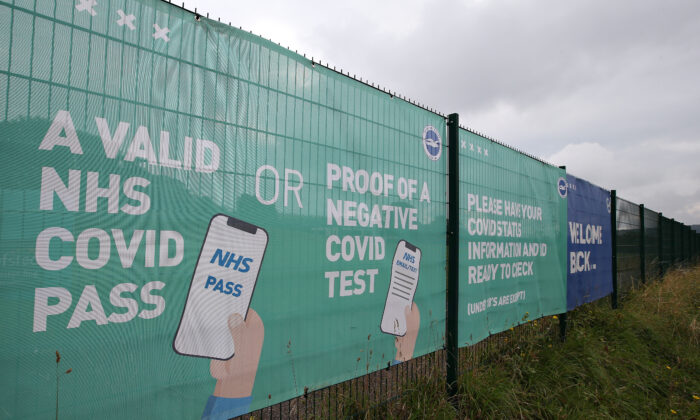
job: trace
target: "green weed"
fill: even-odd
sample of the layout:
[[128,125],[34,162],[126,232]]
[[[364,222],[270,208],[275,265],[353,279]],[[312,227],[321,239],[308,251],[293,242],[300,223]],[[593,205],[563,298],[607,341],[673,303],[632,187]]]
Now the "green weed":
[[566,341],[561,343],[558,338],[558,320],[551,317],[532,322],[490,338],[495,343],[478,355],[478,361],[465,362],[459,384],[460,391],[455,405],[447,401],[444,379],[437,375],[407,384],[405,393],[395,401],[372,408],[359,417],[404,419],[423,418],[468,418],[472,419],[511,418],[700,418],[700,267],[672,271],[661,281],[649,281],[647,286],[628,294],[619,309],[611,310],[609,298],[585,305],[568,314],[569,326]]

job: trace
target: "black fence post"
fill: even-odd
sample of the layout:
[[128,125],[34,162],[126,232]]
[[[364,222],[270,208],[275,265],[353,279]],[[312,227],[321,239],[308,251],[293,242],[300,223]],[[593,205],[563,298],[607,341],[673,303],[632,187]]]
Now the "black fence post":
[[675,223],[675,236],[677,237],[677,241],[675,247],[675,260],[678,265],[682,259],[682,230],[681,223],[677,221]]
[[670,234],[671,240],[671,266],[672,268],[675,263],[676,257],[676,244],[675,229],[676,231],[675,224],[676,224],[675,219],[671,218],[670,221],[671,230]]
[[611,297],[611,305],[613,309],[617,309],[618,305],[617,258],[617,235],[616,212],[617,205],[616,204],[616,190],[611,190],[611,225],[612,247],[612,285],[613,289]]
[[[567,312],[565,312],[558,315],[559,320],[560,338],[561,342],[565,341],[566,337],[567,323]],[[566,165],[563,165],[558,167],[561,168],[559,169],[566,170]],[[567,189],[568,187],[568,181],[567,183]],[[568,202],[567,205],[568,207]],[[567,245],[568,247],[568,242]]]
[[659,277],[662,277],[664,272],[663,269],[663,262],[664,258],[663,253],[663,216],[661,211],[658,214],[658,267],[658,273]]
[[459,312],[458,308],[459,300],[459,163],[459,115],[455,113],[449,115],[447,124],[449,145],[448,156],[448,195],[449,199],[448,206],[448,261],[446,309],[446,373],[447,393],[451,399],[457,394],[458,388],[457,380],[459,375],[458,322]]
[[689,246],[688,250],[689,256],[689,261],[694,261],[695,253],[695,241],[692,239],[695,239],[693,233],[693,227],[690,225],[688,225],[688,242]]
[[558,316],[559,320],[559,333],[560,339],[563,343],[566,339],[567,325],[567,312],[563,312],[565,313],[562,313]]
[[681,266],[682,266],[685,260],[685,226],[683,223],[679,222],[679,231],[680,253],[679,251],[680,256],[679,261]]
[[645,248],[645,238],[646,234],[645,223],[645,218],[644,216],[645,212],[644,208],[644,204],[639,204],[640,224],[640,275],[642,283],[644,284],[646,279],[646,275]]
[[693,261],[694,248],[693,235],[693,231],[691,225],[687,225],[688,250],[688,258],[689,262]]

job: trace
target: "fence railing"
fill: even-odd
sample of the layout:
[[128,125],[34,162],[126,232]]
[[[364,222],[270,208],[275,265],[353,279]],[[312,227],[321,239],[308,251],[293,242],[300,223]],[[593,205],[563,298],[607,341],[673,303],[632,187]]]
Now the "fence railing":
[[[458,114],[446,115],[257,36],[162,1],[82,0],[0,0],[0,315],[4,319],[0,405],[8,418],[47,418],[64,406],[63,416],[74,418],[186,418],[248,412],[257,418],[351,418],[399,396],[418,378],[437,377],[454,396],[459,373],[482,362],[514,337],[536,333],[566,338],[567,274],[596,270],[585,245],[605,245],[605,260],[598,271],[605,284],[591,300],[610,295],[613,308],[633,289],[677,266],[698,261],[698,235],[682,224],[597,186],[595,209],[578,209],[605,222],[567,221],[573,190],[566,170],[460,126]],[[567,247],[567,233],[583,246],[572,253]]]
[[[457,391],[450,388],[448,379],[481,364],[488,363],[487,355],[513,344],[520,338],[535,334],[549,334],[554,339],[566,339],[566,314],[561,314],[557,325],[551,318],[535,320],[493,335],[473,345],[459,348],[455,371],[450,376],[447,350],[442,349],[397,365],[328,387],[245,415],[240,418],[270,419],[297,418],[361,418],[374,407],[391,402],[412,388],[415,381],[432,377],[445,378],[448,393]],[[615,220],[617,243],[613,250],[613,257],[619,261],[614,277],[616,281],[610,301],[619,302],[631,291],[650,281],[658,281],[669,269],[700,263],[700,234],[689,227],[645,207],[614,195],[615,201],[611,218]]]

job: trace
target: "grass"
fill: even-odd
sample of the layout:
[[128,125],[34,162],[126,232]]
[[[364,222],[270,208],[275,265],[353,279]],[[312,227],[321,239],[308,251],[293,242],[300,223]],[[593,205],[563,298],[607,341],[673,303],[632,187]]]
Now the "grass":
[[443,378],[438,375],[405,384],[406,391],[401,398],[373,408],[359,417],[374,418],[468,418],[472,419],[513,418],[700,418],[700,267],[672,271],[661,281],[650,282],[646,287],[629,293],[617,310],[610,309],[609,298],[583,306],[569,313],[569,328],[565,342],[560,342],[558,336],[558,321],[551,317],[531,322],[526,325],[490,338],[491,343],[479,351],[463,350],[463,366],[459,384],[460,392],[454,404],[448,402]]

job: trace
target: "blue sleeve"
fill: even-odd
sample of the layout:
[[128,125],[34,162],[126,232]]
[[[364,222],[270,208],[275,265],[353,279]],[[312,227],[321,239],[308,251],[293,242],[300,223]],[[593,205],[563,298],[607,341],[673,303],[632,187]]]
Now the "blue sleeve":
[[252,401],[252,396],[240,398],[230,398],[218,397],[211,395],[208,400],[202,415],[202,420],[225,420],[245,414],[249,412],[250,405]]
[[391,366],[393,366],[401,363],[401,361],[394,359],[391,364]]

